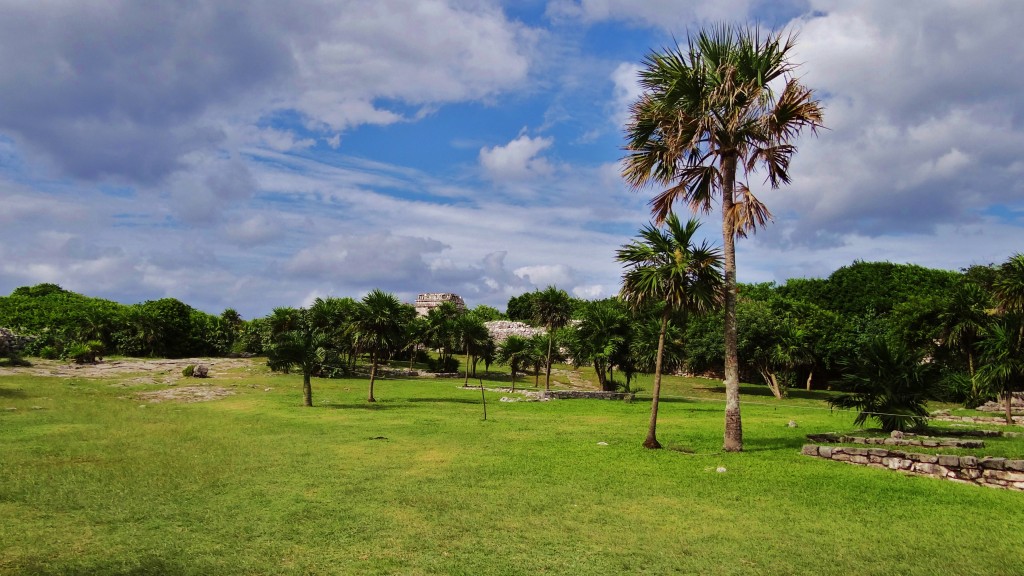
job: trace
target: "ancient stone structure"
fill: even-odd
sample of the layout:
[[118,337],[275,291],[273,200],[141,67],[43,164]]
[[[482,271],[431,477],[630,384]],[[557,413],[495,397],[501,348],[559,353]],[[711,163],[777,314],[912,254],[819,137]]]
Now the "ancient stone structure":
[[497,321],[486,322],[485,325],[495,343],[499,345],[507,339],[511,335],[517,335],[525,338],[529,338],[537,334],[546,334],[546,329],[532,327],[525,323],[519,322],[499,320]]
[[[1014,392],[1011,397],[1011,415],[1024,415],[1024,392]],[[986,412],[1005,413],[1005,398],[1001,398],[996,401],[989,401],[975,409]]]
[[465,304],[461,296],[453,293],[424,293],[418,295],[414,305],[419,316],[426,316],[430,310],[439,306],[445,302],[452,302],[461,310],[465,310]]
[[1012,460],[1003,458],[909,453],[878,448],[837,447],[813,445],[805,445],[800,452],[805,455],[856,464],[899,471],[909,474],[935,477],[960,482],[1020,491],[1024,491],[1024,460]]
[[30,343],[34,338],[32,337],[19,335],[8,329],[0,327],[0,358],[16,358],[29,342]]

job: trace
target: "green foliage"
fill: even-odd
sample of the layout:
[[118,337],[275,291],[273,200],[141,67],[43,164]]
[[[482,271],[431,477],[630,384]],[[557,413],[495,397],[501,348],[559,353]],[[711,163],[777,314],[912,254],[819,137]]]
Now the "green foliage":
[[426,363],[429,371],[439,373],[453,374],[458,372],[460,367],[459,359],[453,356],[443,357],[426,357]]
[[40,358],[52,360],[59,358],[60,354],[56,347],[52,346],[45,346],[40,349],[38,354]]
[[182,376],[186,378],[191,378],[194,374],[195,369],[195,365],[189,363],[182,371]]
[[594,368],[600,387],[604,390],[614,390],[615,386],[608,372],[614,367],[614,360],[627,347],[629,326],[629,312],[625,303],[618,299],[611,298],[590,302],[585,309],[578,324],[564,331],[565,337],[564,344],[573,360],[574,366],[590,365]]
[[1006,314],[990,327],[980,344],[983,363],[977,374],[978,379],[987,389],[990,394],[1002,396],[1007,401],[1006,415],[1008,424],[1011,420],[1009,403],[1012,393],[1024,390],[1024,314]]
[[884,431],[916,429],[923,426],[927,420],[926,402],[929,394],[928,379],[929,365],[922,363],[922,357],[902,343],[895,343],[879,338],[870,342],[859,357],[845,362],[843,377],[849,392],[836,396],[828,402],[835,407],[860,410],[854,423],[861,426],[869,419],[877,419]]
[[494,308],[484,304],[479,304],[473,308],[470,312],[473,316],[483,322],[495,321],[508,319],[507,315]]
[[533,321],[534,311],[534,306],[533,302],[539,293],[535,291],[522,294],[518,296],[514,296],[509,299],[506,309],[506,315],[510,321],[529,322]]
[[843,267],[832,273],[826,281],[791,280],[779,288],[779,293],[785,297],[807,301],[827,309],[846,315],[867,313],[882,315],[892,310],[897,304],[918,298],[943,295],[952,290],[960,281],[960,275],[956,272],[930,269],[910,264],[895,264],[887,262],[873,262],[855,261],[852,265]]

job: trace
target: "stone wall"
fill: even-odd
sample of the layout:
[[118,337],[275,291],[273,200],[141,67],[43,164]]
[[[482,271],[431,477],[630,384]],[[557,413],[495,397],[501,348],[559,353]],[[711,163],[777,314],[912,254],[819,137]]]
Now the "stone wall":
[[511,335],[516,335],[526,338],[530,338],[537,334],[546,334],[546,328],[536,328],[524,323],[511,321],[501,320],[497,321],[486,322],[485,325],[495,343],[500,345],[503,342]]
[[1020,491],[1024,491],[1024,460],[1012,460],[1001,458],[910,453],[879,448],[836,447],[813,445],[805,445],[800,452],[805,455],[838,461],[899,471],[910,474],[934,477],[960,482]]
[[[996,426],[1006,425],[1005,417],[988,417],[960,416],[952,415],[945,411],[938,411],[929,416],[929,419],[937,421],[975,424],[998,425]],[[1015,425],[1024,425],[1024,416],[1012,416],[1012,420]]]
[[934,447],[979,448],[983,448],[986,444],[981,440],[962,440],[950,438],[941,438],[919,437],[910,434],[900,437],[857,437],[834,434],[811,434],[806,437],[813,442],[825,442],[855,444],[884,445]]
[[465,310],[465,303],[460,295],[452,293],[425,293],[419,294],[415,302],[414,306],[419,316],[426,316],[430,310],[440,305],[445,302],[452,302],[461,310]]

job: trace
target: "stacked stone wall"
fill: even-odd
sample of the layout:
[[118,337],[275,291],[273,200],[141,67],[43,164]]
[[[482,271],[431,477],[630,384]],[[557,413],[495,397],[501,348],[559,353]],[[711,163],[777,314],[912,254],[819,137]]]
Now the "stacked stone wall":
[[908,474],[935,477],[960,482],[1019,491],[1024,491],[1024,460],[1012,460],[1003,458],[909,453],[879,448],[838,447],[814,445],[805,445],[800,452],[805,455],[854,464],[900,471]]
[[927,438],[908,435],[899,438],[893,437],[857,437],[833,434],[814,434],[806,436],[810,440],[816,442],[826,442],[856,444],[933,447],[979,448],[983,448],[986,444],[981,440],[962,440],[950,438]]

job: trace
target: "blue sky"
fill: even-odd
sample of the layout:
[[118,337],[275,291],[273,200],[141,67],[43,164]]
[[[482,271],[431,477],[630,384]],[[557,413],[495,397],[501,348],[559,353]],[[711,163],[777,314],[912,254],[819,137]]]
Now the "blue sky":
[[[0,1],[0,254],[0,294],[41,281],[128,303],[170,296],[214,313],[233,306],[249,318],[330,295],[359,297],[377,286],[410,301],[421,291],[454,291],[469,302],[503,307],[510,296],[554,284],[587,299],[615,294],[621,272],[612,255],[648,221],[646,202],[655,190],[630,191],[618,175],[627,105],[638,95],[635,72],[645,54],[714,23],[754,24],[798,33],[799,76],[823,100],[827,130],[799,139],[791,187],[758,193],[776,215],[772,226],[738,244],[739,280],[749,282],[824,276],[856,259],[907,262],[948,269],[1002,261],[1024,248],[1024,76],[1024,50],[1015,39],[1024,22],[1024,2],[759,1],[492,0],[299,0],[292,2]],[[704,216],[706,237],[720,243],[717,214]]]

